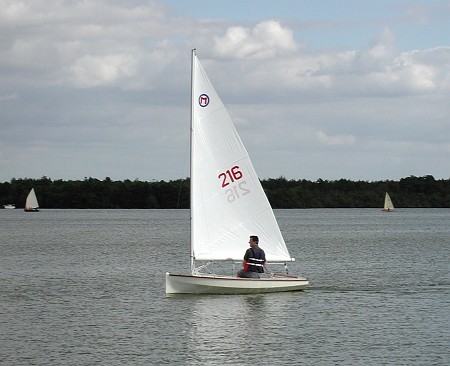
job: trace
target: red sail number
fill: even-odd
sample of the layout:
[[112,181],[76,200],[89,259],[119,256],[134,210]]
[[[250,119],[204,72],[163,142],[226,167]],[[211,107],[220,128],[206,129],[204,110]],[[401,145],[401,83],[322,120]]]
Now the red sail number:
[[234,167],[227,171],[219,174],[218,178],[222,180],[222,187],[225,187],[234,182],[242,178],[243,176],[242,172],[239,170],[239,166],[234,166]]

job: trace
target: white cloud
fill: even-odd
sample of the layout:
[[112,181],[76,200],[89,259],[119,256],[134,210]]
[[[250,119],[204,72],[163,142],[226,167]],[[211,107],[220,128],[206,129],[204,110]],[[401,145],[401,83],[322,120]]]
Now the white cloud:
[[325,60],[310,67],[311,71],[308,75],[312,78],[319,76],[328,81],[328,86],[347,94],[373,96],[385,95],[390,96],[432,92],[438,88],[449,88],[450,65],[440,65],[443,59],[450,57],[450,49],[443,48],[437,49],[433,52],[436,57],[433,61],[429,60],[434,56],[429,55],[428,60],[421,60],[419,55],[424,53],[419,51],[401,52],[388,51],[382,46],[378,45],[367,52],[360,51],[330,54],[325,57],[316,57],[316,61]]
[[[63,176],[63,164],[51,156],[77,156],[75,150],[67,150],[66,143],[73,149],[88,142],[92,150],[108,159],[104,149],[111,153],[110,169],[121,171],[116,175],[106,171],[98,174],[127,178],[137,176],[145,178],[141,173],[129,173],[129,161],[135,161],[136,155],[145,156],[152,169],[148,174],[158,178],[176,178],[183,174],[173,169],[171,176],[165,175],[184,158],[188,136],[190,78],[189,51],[195,44],[205,69],[236,122],[264,177],[281,175],[299,177],[291,162],[301,159],[308,160],[310,155],[322,156],[322,161],[346,160],[339,151],[352,152],[353,159],[376,161],[381,154],[389,164],[391,153],[404,162],[408,151],[391,149],[391,141],[420,142],[420,147],[439,142],[441,154],[436,158],[437,166],[448,166],[448,158],[442,152],[442,145],[448,149],[450,110],[448,106],[450,87],[450,44],[424,49],[401,50],[395,45],[400,35],[391,27],[380,28],[372,43],[367,35],[366,47],[350,48],[320,48],[300,43],[302,28],[296,32],[281,20],[264,20],[253,23],[210,19],[175,18],[158,2],[93,0],[89,1],[14,1],[0,0],[0,101],[2,106],[0,144],[0,170],[6,179],[23,174],[28,158],[19,159],[25,142],[36,160],[44,162],[33,166],[51,165],[61,167],[34,175]],[[335,174],[350,178],[359,172],[340,171],[337,165]],[[171,150],[171,160],[156,160],[152,156],[165,157],[167,149]],[[285,163],[271,151],[281,152],[290,158]],[[47,155],[43,156],[38,148],[44,140]],[[381,163],[378,172],[369,171],[363,174],[383,174]],[[385,141],[385,149],[376,148],[380,141]],[[91,165],[88,171],[97,172],[98,166]],[[20,160],[23,164],[15,165],[13,160]],[[84,162],[75,164],[82,170]],[[89,173],[79,171],[82,178]],[[368,148],[363,154],[357,149]],[[116,167],[116,160],[124,163]],[[333,150],[334,156],[325,155]]]
[[[16,82],[22,80],[27,84],[35,82],[61,85],[68,83],[76,87],[97,87],[102,85],[109,86],[115,82],[128,83],[135,83],[135,76],[138,71],[138,66],[153,50],[154,44],[161,44],[164,36],[172,34],[171,23],[167,18],[163,7],[155,2],[146,2],[146,4],[113,2],[103,0],[81,1],[67,1],[45,0],[37,2],[0,0],[0,26],[2,45],[0,49],[0,67],[8,68],[9,77],[14,77]],[[147,65],[147,73],[151,73],[154,68]],[[29,73],[35,73],[32,80]]]
[[0,95],[0,101],[9,101],[18,99],[18,95],[15,93],[11,93],[13,94],[4,95]]
[[335,135],[331,136],[322,131],[317,131],[316,135],[319,142],[326,145],[338,146],[347,145],[353,145],[355,142],[355,137],[352,135]]
[[373,60],[379,60],[381,61],[395,57],[397,52],[395,50],[395,35],[389,27],[385,27],[379,37],[376,38],[373,45],[368,52],[368,56]]
[[72,78],[74,84],[81,87],[91,87],[111,84],[118,81],[122,78],[134,76],[136,72],[135,60],[124,55],[109,55],[101,57],[85,56],[79,59],[70,67],[70,71]]
[[251,58],[262,59],[274,57],[277,54],[295,51],[298,47],[294,39],[292,30],[281,26],[279,22],[271,20],[262,22],[258,24],[252,29],[245,28],[240,26],[231,27],[227,29],[226,34],[222,37],[215,37],[215,42],[214,49],[218,56],[229,58]]

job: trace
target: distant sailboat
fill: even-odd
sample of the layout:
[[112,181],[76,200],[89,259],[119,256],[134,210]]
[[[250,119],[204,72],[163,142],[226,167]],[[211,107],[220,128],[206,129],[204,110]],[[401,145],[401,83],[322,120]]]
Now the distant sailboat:
[[15,204],[5,204],[4,207],[6,209],[15,209]]
[[390,197],[388,193],[386,191],[385,197],[384,208],[381,210],[385,212],[390,212],[394,211],[394,206]]
[[24,210],[26,212],[38,212],[39,210],[39,204],[35,193],[34,188],[32,188],[27,197]]

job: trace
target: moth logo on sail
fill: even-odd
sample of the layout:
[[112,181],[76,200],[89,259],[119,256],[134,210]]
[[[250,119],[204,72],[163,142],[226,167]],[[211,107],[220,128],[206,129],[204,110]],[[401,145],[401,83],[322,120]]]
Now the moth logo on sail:
[[202,107],[204,107],[208,106],[210,100],[208,95],[204,94],[201,94],[198,100],[199,101],[199,105]]
[[218,179],[223,183],[221,184],[222,188],[226,188],[224,192],[229,203],[231,203],[244,196],[250,193],[250,190],[248,189],[246,181],[243,181],[242,178],[244,177],[242,172],[239,166],[234,166],[225,172],[223,172],[218,175]]

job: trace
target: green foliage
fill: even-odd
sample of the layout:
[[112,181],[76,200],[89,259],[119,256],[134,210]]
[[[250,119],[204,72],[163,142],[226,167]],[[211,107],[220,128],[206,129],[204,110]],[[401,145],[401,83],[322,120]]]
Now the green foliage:
[[86,178],[82,181],[67,181],[57,180],[53,181],[46,177],[39,179],[12,179],[10,183],[6,182],[0,185],[0,205],[13,202],[18,208],[24,207],[26,197],[31,188],[34,188],[41,208],[86,209],[147,209],[158,208],[162,209],[181,208],[189,208],[189,179],[166,182],[162,181],[144,182],[136,180],[113,181],[108,177],[102,181],[94,178]]
[[[137,180],[113,181],[108,177],[103,180],[89,178],[79,181],[52,180],[45,176],[39,179],[13,179],[9,182],[0,183],[0,205],[13,203],[18,207],[23,207],[28,191],[34,186],[41,208],[105,209],[162,209],[189,208],[189,179],[183,179],[166,182],[162,181],[145,182]],[[412,176],[395,181],[380,181],[376,182],[341,180],[331,181],[320,179],[314,182],[303,180],[288,180],[283,177],[264,180],[261,183],[273,208],[366,208],[383,206],[385,192],[389,192],[396,207],[450,207],[450,180],[435,180],[432,175],[421,177]]]
[[383,207],[385,192],[389,192],[395,207],[432,207],[437,208],[450,207],[450,180],[435,180],[433,176],[429,175],[423,177],[412,176],[395,181],[379,181],[375,182],[359,181],[353,181],[342,179],[335,181],[325,181],[321,179],[314,182],[304,180],[298,181],[292,180],[288,181],[282,177],[261,182],[273,208],[360,208]]

